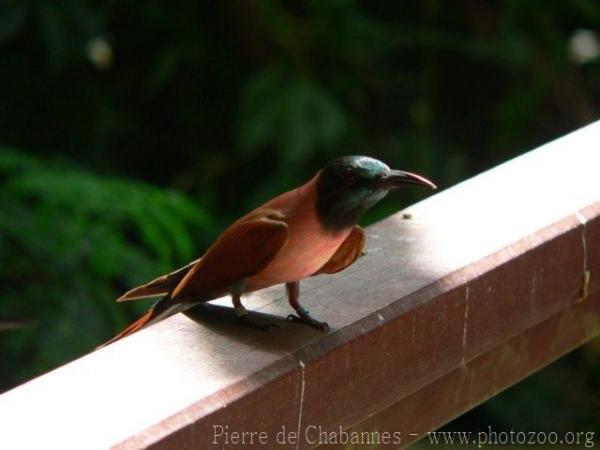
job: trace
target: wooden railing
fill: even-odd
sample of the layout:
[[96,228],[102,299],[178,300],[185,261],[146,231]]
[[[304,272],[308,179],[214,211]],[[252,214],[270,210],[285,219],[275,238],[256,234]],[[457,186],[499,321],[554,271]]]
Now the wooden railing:
[[[328,335],[275,318],[281,331],[274,336],[218,321],[219,306],[198,312],[196,322],[181,314],[45,375],[0,396],[0,448],[121,449],[301,448],[324,444],[332,432],[377,432],[382,444],[406,445],[600,334],[600,128],[599,121],[438,194],[368,228],[368,255],[339,275],[317,277],[303,284],[303,302],[315,316],[328,321],[332,328]],[[245,302],[249,308],[266,315],[285,316],[289,311],[282,289],[274,287],[252,296]]]

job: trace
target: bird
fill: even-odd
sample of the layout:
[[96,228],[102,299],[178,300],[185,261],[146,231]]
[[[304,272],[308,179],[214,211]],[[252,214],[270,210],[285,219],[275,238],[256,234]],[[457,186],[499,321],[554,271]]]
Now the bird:
[[230,294],[236,315],[242,323],[260,328],[250,317],[242,302],[242,295],[271,286],[285,284],[288,302],[295,312],[286,318],[290,321],[304,324],[327,332],[329,325],[316,319],[300,303],[300,281],[311,276],[337,273],[354,263],[364,251],[365,235],[358,222],[362,215],[391,191],[411,184],[435,189],[437,185],[421,175],[401,170],[394,170],[380,160],[366,156],[344,156],[334,159],[303,185],[273,198],[231,224],[214,242],[201,257],[181,268],[129,291],[116,300],[120,302],[152,297],[161,297],[143,316],[100,347],[105,346],[179,312],[184,312],[195,306]]

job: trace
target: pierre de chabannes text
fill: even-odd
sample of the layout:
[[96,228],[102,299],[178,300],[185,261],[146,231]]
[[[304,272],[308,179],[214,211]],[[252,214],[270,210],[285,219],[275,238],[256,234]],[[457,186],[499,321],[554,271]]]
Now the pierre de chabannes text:
[[230,430],[228,425],[213,425],[213,437],[212,444],[217,445],[294,445],[304,441],[310,445],[345,444],[363,445],[367,444],[384,445],[398,445],[402,443],[402,433],[398,431],[345,431],[340,427],[333,431],[326,431],[319,425],[309,425],[303,428],[302,432],[290,429],[284,425],[275,433],[270,433],[266,431],[236,431]]

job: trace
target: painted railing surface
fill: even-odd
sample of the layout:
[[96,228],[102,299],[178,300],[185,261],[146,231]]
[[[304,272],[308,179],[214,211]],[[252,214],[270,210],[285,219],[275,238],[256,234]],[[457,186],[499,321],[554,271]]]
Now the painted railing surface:
[[315,277],[303,284],[303,303],[315,316],[328,321],[332,329],[326,334],[279,319],[290,313],[281,288],[271,288],[248,297],[246,305],[281,326],[276,335],[243,328],[218,318],[231,312],[218,306],[196,312],[195,321],[181,314],[75,361],[0,396],[0,448],[121,449],[288,448],[335,447],[336,435],[375,439],[383,446],[401,447],[413,441],[600,334],[600,126],[599,121],[442,192],[368,228],[368,254],[339,275]]

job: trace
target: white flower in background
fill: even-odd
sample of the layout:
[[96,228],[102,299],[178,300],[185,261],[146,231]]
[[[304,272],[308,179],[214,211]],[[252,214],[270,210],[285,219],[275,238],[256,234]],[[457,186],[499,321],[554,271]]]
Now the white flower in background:
[[568,42],[568,50],[571,61],[577,64],[584,64],[594,60],[600,55],[600,43],[597,35],[594,31],[583,29],[574,31]]
[[89,60],[95,65],[97,69],[107,69],[112,64],[113,56],[112,48],[104,37],[98,37],[91,38],[86,47],[86,53]]

